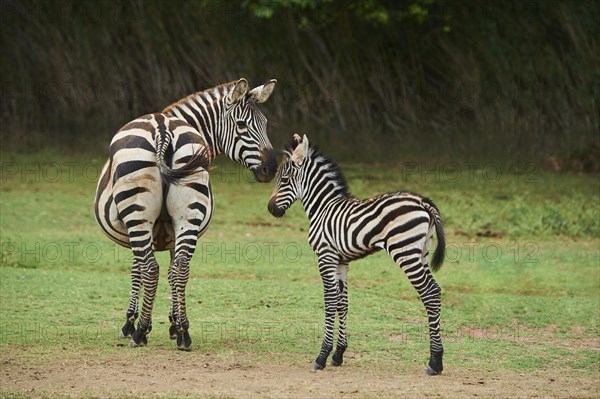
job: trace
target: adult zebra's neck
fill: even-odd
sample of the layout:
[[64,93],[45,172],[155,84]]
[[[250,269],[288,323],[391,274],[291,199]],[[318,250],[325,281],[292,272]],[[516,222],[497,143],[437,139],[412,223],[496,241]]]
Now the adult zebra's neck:
[[333,160],[326,156],[316,153],[312,147],[311,152],[306,162],[304,175],[302,181],[302,189],[299,198],[302,203],[309,220],[317,217],[326,207],[334,202],[344,201],[353,197],[348,190],[348,186],[339,167]]
[[220,123],[226,111],[226,99],[228,94],[234,89],[236,81],[227,83],[199,92],[190,95],[166,107],[162,112],[169,115],[175,116],[186,121],[198,131],[204,138],[207,143],[211,153],[211,161],[223,151],[222,139],[220,136]]

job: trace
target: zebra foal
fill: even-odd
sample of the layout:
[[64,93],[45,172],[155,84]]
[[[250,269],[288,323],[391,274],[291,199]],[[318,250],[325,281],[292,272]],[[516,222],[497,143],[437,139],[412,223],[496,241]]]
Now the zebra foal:
[[326,366],[327,358],[333,349],[334,331],[336,312],[339,319],[338,340],[331,364],[336,367],[343,363],[343,355],[347,347],[346,330],[346,321],[348,309],[348,296],[347,275],[349,262],[384,249],[405,273],[416,290],[425,306],[429,323],[430,345],[430,358],[426,374],[433,375],[440,374],[443,369],[443,350],[440,332],[441,291],[428,268],[428,257],[434,232],[438,235],[438,245],[431,262],[431,269],[436,272],[443,264],[445,243],[442,222],[438,209],[429,199],[413,193],[403,192],[387,193],[367,199],[359,199],[352,196],[337,164],[310,145],[306,135],[302,138],[294,134],[291,147],[284,150],[284,158],[279,167],[276,186],[268,204],[269,212],[276,217],[281,217],[297,198],[301,201],[309,219],[309,243],[318,257],[318,265],[324,288],[325,316],[324,338],[320,352],[313,366],[313,370],[321,370]]

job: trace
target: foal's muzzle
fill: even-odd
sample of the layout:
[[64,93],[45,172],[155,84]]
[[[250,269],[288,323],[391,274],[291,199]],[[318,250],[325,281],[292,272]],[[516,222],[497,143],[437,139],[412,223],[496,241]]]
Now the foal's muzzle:
[[273,198],[271,198],[268,204],[268,209],[271,214],[276,217],[280,217],[284,216],[285,212],[285,209],[281,208],[280,208],[276,205],[276,201],[274,196]]

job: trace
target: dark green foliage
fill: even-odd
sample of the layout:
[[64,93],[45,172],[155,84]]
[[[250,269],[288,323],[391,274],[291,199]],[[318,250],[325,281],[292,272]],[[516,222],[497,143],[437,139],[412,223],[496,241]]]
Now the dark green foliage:
[[3,4],[2,43],[3,54],[1,119],[3,148],[60,147],[83,149],[79,144],[105,143],[122,124],[143,113],[158,111],[179,97],[216,84],[247,76],[255,85],[275,76],[280,82],[272,100],[266,107],[275,146],[285,142],[294,130],[309,133],[327,150],[335,149],[337,158],[379,158],[392,160],[421,159],[429,155],[441,160],[481,159],[539,161],[553,155],[562,160],[598,141],[598,70],[600,5],[596,2],[528,1],[489,2],[475,1],[280,0],[176,2],[131,2],[90,2],[14,1]]

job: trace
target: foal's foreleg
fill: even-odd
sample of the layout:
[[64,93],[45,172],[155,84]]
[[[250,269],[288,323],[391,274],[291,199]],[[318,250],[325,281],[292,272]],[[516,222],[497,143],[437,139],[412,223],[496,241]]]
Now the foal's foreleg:
[[326,365],[327,359],[333,348],[334,328],[336,313],[338,308],[339,286],[337,280],[337,267],[339,263],[337,256],[333,253],[325,252],[319,253],[319,269],[323,283],[324,292],[325,320],[324,336],[320,352],[313,366],[313,370],[322,370]]
[[338,297],[337,312],[339,321],[338,332],[338,339],[335,352],[332,357],[331,366],[340,366],[343,362],[343,355],[347,348],[346,327],[348,308],[348,285],[347,281],[348,265],[347,263],[340,263],[337,268]]

